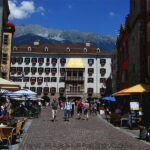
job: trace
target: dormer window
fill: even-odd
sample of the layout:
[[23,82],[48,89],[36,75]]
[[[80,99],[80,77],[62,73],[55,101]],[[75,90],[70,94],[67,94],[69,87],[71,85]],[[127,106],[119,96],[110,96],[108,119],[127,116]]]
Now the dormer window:
[[98,48],[96,49],[98,53],[101,51],[100,48]]
[[13,51],[17,51],[17,47],[15,45],[13,48]]
[[45,47],[44,51],[45,49],[45,52],[48,52],[48,47]]
[[28,51],[31,51],[33,49],[30,47],[28,47]]
[[66,49],[67,52],[70,52],[70,48],[68,46]]
[[83,52],[87,53],[87,48],[85,48],[84,47]]

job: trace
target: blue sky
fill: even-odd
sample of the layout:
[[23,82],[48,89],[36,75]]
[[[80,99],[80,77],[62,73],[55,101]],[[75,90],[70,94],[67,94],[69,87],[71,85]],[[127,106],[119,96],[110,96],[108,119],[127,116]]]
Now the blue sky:
[[125,19],[129,12],[129,0],[9,0],[9,5],[11,13],[8,19],[18,25],[23,24],[38,24],[43,26],[44,27],[65,30],[78,30],[82,32],[92,32],[103,35],[117,35],[117,33],[119,29],[121,23],[124,23]]

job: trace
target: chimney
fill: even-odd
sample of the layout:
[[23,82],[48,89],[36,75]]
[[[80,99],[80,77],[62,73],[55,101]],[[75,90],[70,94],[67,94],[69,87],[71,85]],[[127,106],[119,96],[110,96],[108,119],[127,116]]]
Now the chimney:
[[91,43],[90,42],[86,42],[85,46],[86,44],[86,47],[90,47],[91,45]]
[[33,42],[34,47],[35,46],[40,45],[40,40],[37,40]]

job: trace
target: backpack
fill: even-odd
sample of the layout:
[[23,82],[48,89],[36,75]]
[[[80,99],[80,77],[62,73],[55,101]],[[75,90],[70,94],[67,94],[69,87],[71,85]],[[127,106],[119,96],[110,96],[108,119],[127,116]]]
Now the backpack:
[[52,105],[52,109],[57,109],[58,105],[58,103],[57,102],[53,102]]

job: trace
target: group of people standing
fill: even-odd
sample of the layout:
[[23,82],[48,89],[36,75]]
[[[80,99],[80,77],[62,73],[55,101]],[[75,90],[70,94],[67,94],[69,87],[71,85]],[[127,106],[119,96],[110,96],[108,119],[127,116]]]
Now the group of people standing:
[[70,118],[73,117],[75,110],[77,110],[77,119],[81,119],[82,116],[83,113],[83,117],[82,119],[84,119],[88,120],[89,118],[89,114],[88,116],[90,105],[87,100],[82,101],[82,100],[75,101],[68,99],[63,103],[63,107],[62,108],[62,103],[60,106],[58,101],[57,99],[53,99],[53,100],[51,104],[52,110],[52,121],[55,121],[57,113],[58,108],[63,109],[64,113],[64,121],[69,121]]

